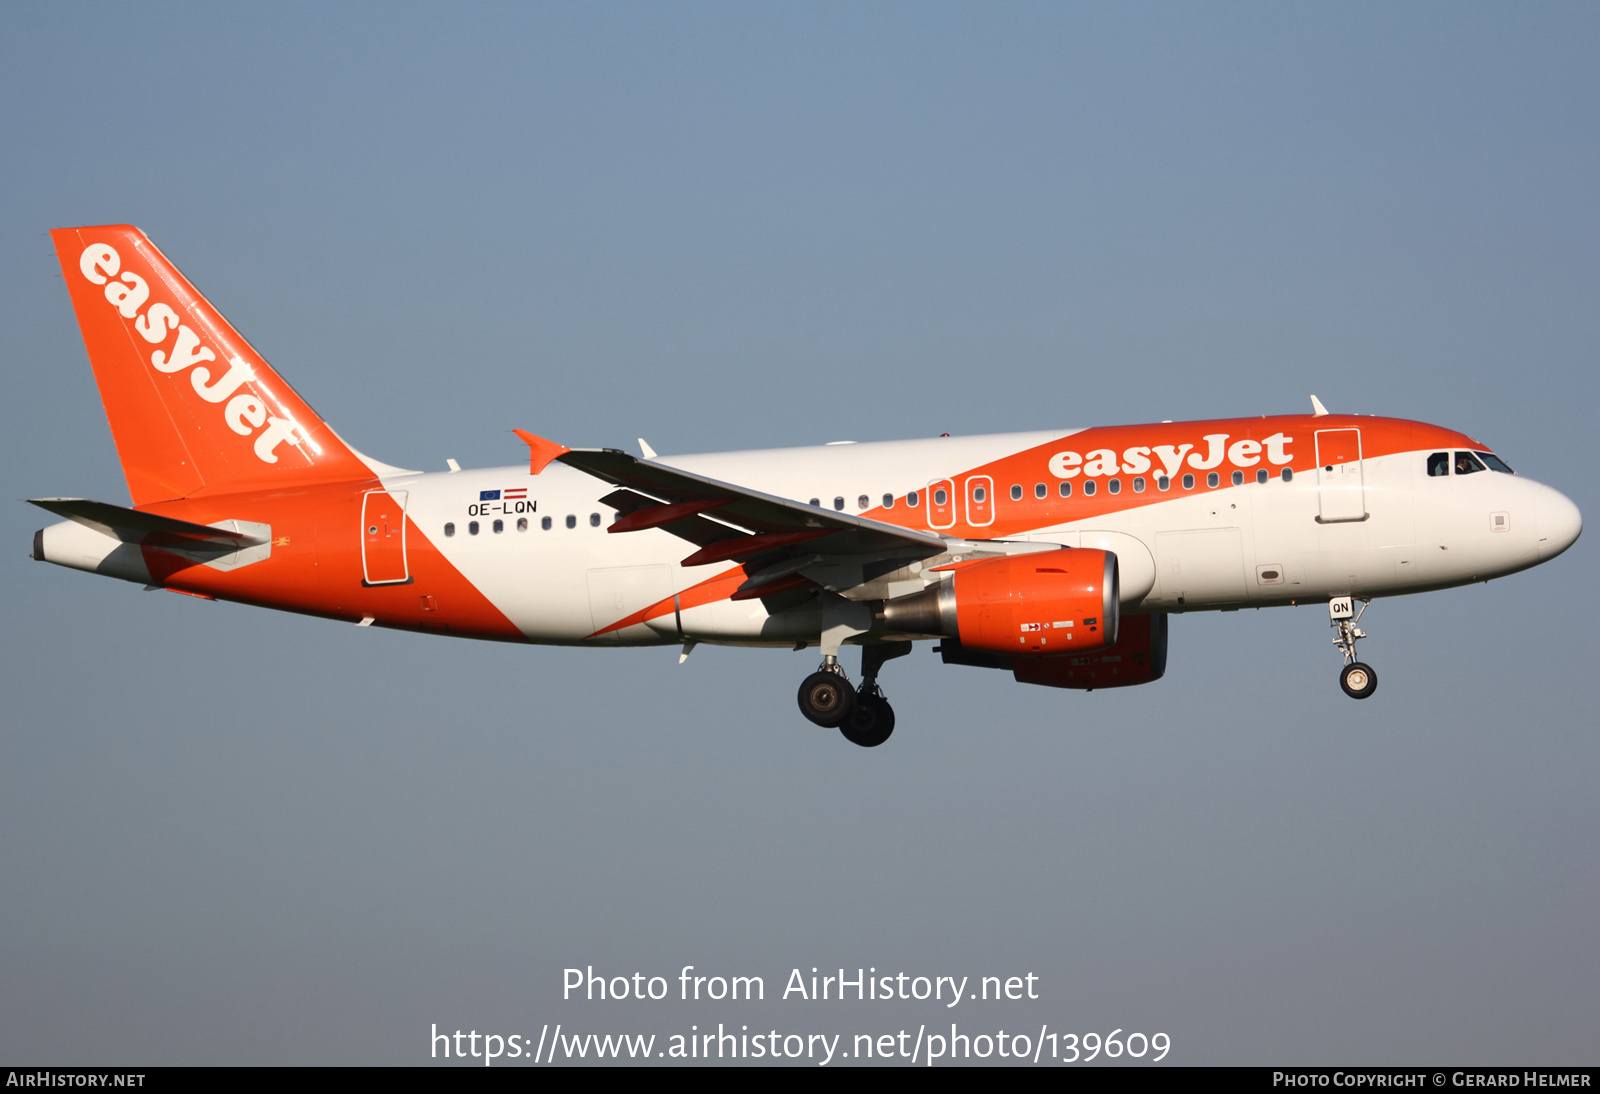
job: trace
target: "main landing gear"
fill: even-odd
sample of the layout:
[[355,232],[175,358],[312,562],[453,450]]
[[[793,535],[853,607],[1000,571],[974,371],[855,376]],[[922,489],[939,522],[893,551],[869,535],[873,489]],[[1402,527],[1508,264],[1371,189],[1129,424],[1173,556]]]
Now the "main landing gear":
[[862,747],[875,747],[887,741],[895,726],[894,712],[876,682],[881,666],[888,660],[911,652],[912,642],[887,642],[862,646],[862,677],[860,689],[853,687],[835,655],[826,656],[820,668],[804,680],[799,688],[798,701],[802,714],[815,724],[829,728],[838,728],[847,740]]
[[817,725],[829,728],[838,727],[854,707],[856,692],[835,656],[828,656],[818,670],[803,680],[798,693],[798,701],[802,715]]
[[1377,674],[1370,666],[1357,660],[1356,640],[1367,637],[1356,625],[1370,603],[1370,598],[1364,598],[1359,609],[1354,609],[1353,598],[1346,596],[1333,598],[1329,604],[1330,624],[1337,630],[1332,642],[1343,654],[1346,663],[1340,675],[1340,686],[1346,694],[1355,699],[1364,699],[1373,694],[1377,685]]

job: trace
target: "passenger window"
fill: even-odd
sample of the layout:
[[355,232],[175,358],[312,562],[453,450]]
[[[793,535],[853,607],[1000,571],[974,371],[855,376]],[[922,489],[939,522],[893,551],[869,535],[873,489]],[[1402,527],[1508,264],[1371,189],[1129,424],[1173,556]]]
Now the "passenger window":
[[527,517],[523,517],[518,519],[516,527],[518,532],[526,532],[529,527],[529,523]]
[[1087,496],[1091,496],[1095,494],[1097,485],[1094,479],[1084,481],[1083,488],[1083,493]]
[[500,519],[495,519],[492,524],[492,529],[495,534],[501,534],[504,530],[504,522]]
[[1292,468],[1286,467],[1282,470],[1280,478],[1284,482],[1291,482],[1294,476]]
[[1508,474],[1514,474],[1513,470],[1502,460],[1494,454],[1486,452],[1477,452],[1476,456],[1480,457],[1490,470]]
[[1156,480],[1156,485],[1158,490],[1164,492],[1170,489],[1170,479],[1165,475],[1159,475]]
[[575,515],[568,514],[565,519],[565,524],[568,529],[574,529],[576,526],[576,519]]
[[589,521],[590,527],[599,527],[601,520],[600,513],[590,513]]
[[1060,481],[1058,489],[1059,495],[1063,498],[1071,497],[1072,491],[1072,485],[1070,481]]
[[455,534],[455,525],[452,523],[446,523],[443,528],[445,537],[453,537]]
[[1457,451],[1455,455],[1454,469],[1456,475],[1464,475],[1486,470],[1483,464],[1470,452]]
[[870,507],[870,501],[869,496],[864,494],[858,497],[858,509],[865,510]]
[[919,496],[917,491],[909,491],[907,497],[907,506],[913,508],[917,507],[919,503]]
[[1429,477],[1447,477],[1449,473],[1449,455],[1445,452],[1435,452],[1427,457],[1427,473]]
[[552,518],[549,516],[544,516],[541,521],[541,529],[547,531],[552,529]]
[[1183,489],[1188,490],[1192,490],[1195,485],[1195,479],[1192,473],[1187,473],[1183,476],[1182,483]]
[[833,506],[836,511],[843,511],[844,507],[844,498],[841,496],[836,496],[833,501]]
[[981,486],[975,486],[972,491],[972,500],[977,503],[981,503],[985,501],[986,497],[986,490]]
[[948,497],[947,492],[943,489],[938,489],[934,492],[933,501],[934,505],[942,507],[948,503]]
[[1121,487],[1120,479],[1116,478],[1112,478],[1108,484],[1108,489],[1111,494],[1116,494],[1120,493]]
[[894,507],[895,501],[894,495],[886,493],[882,497],[882,506],[886,509],[890,509]]
[[1047,497],[1048,489],[1046,484],[1041,482],[1036,484],[1034,492],[1036,498],[1041,500]]
[[480,527],[478,521],[471,521],[468,525],[468,530],[469,534],[475,536],[479,534]]
[[1146,487],[1146,480],[1142,477],[1135,477],[1132,481],[1133,490],[1137,493],[1143,493]]
[[808,504],[815,506],[820,507],[820,499],[815,497],[809,499]]
[[1209,472],[1207,475],[1207,484],[1208,488],[1216,488],[1220,481],[1218,472]]
[[1244,476],[1243,472],[1239,470],[1235,470],[1232,474],[1231,479],[1234,486],[1242,485],[1244,481]]
[[1269,473],[1265,468],[1257,469],[1256,476],[1256,482],[1259,484],[1265,484],[1269,478]]
[[1010,489],[1010,496],[1012,501],[1020,501],[1023,496],[1023,490],[1020,484],[1013,484]]

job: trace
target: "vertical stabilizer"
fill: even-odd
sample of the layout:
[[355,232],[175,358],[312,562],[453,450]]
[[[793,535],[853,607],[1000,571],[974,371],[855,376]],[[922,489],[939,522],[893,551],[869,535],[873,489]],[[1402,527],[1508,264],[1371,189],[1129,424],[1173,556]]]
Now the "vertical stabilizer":
[[136,227],[113,225],[54,230],[52,236],[135,506],[195,495],[369,478],[372,473]]

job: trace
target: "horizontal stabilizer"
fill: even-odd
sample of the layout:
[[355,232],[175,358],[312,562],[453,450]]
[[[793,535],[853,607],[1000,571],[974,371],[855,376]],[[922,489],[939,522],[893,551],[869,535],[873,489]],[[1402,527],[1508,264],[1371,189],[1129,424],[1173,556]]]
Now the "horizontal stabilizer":
[[256,538],[247,533],[198,524],[87,499],[67,498],[27,499],[32,504],[113,538],[129,543],[141,543],[153,535],[170,535],[184,539],[243,544],[254,543]]

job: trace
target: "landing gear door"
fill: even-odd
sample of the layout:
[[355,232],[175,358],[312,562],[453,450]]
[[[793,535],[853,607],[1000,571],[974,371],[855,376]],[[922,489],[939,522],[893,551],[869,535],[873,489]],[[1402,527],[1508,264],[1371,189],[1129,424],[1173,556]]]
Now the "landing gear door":
[[1360,433],[1359,429],[1319,430],[1315,435],[1318,469],[1319,522],[1326,523],[1360,521],[1366,519]]
[[372,491],[363,496],[361,524],[363,575],[363,586],[371,586],[410,583],[406,550],[405,512],[407,491]]

